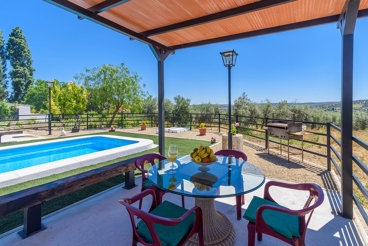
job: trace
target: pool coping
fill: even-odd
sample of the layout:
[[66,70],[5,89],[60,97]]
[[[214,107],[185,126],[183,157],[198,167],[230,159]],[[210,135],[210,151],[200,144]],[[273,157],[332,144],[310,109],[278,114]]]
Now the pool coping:
[[[3,173],[0,174],[0,189],[5,187],[48,176],[61,173],[79,168],[96,164],[112,160],[151,149],[157,147],[152,140],[147,139],[105,135],[97,135],[97,136],[117,139],[138,141],[138,143],[106,150],[65,159],[16,170]],[[96,135],[90,136],[83,136],[45,141],[41,141],[34,143],[22,144],[2,147],[0,150],[10,149],[29,146],[33,146],[45,143],[50,143],[63,142],[78,139],[96,137]]]

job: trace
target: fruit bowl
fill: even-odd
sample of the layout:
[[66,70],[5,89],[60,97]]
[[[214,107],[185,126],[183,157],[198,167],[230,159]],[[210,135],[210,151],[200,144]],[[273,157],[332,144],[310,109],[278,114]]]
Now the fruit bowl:
[[207,163],[201,162],[195,162],[193,158],[191,159],[192,161],[193,162],[200,165],[210,165],[218,161],[217,157],[216,160],[212,162],[205,162]]

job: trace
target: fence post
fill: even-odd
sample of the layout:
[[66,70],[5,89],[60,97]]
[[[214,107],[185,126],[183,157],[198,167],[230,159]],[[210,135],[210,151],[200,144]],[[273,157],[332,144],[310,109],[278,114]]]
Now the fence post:
[[121,112],[120,117],[120,124],[121,128],[124,128],[123,123],[123,112]]
[[332,123],[328,122],[326,125],[327,127],[326,131],[327,129],[327,148],[326,146],[327,150],[326,150],[327,152],[327,170],[330,171],[331,171],[331,140],[330,142],[331,138],[331,129],[330,124]]
[[270,147],[268,146],[269,140],[268,130],[267,128],[268,118],[266,118],[268,117],[264,118],[264,126],[266,127],[265,130],[265,149],[267,149]]
[[192,130],[192,113],[190,113],[190,130]]
[[221,117],[219,112],[218,115],[218,131],[220,134],[221,130],[221,123],[220,125],[221,121]]
[[[236,117],[235,122],[238,123],[238,114],[236,114],[235,117],[235,119]],[[236,127],[236,132],[238,135],[238,127]]]
[[87,111],[86,121],[87,125],[86,128],[87,126],[87,131],[89,128],[89,116]]

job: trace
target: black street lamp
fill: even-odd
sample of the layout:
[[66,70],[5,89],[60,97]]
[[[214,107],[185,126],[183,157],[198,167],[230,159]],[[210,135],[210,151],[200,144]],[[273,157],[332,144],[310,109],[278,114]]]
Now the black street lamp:
[[49,135],[52,135],[51,130],[51,112],[52,114],[51,109],[51,89],[52,89],[54,85],[54,81],[46,81],[46,86],[48,87],[49,91],[49,108],[48,123]]
[[220,52],[220,53],[222,57],[224,65],[224,66],[228,68],[228,115],[229,119],[228,128],[228,149],[232,149],[232,142],[231,123],[231,67],[235,66],[236,61],[238,54],[234,51],[236,50],[226,50],[228,51]]

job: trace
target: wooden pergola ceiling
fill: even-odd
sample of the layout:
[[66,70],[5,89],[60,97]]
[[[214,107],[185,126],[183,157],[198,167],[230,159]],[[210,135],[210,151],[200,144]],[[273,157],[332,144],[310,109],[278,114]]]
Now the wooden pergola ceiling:
[[[346,0],[223,0],[44,0],[75,13],[81,19],[88,19],[125,34],[134,39],[168,50],[173,50],[255,36],[322,24],[337,22],[341,13],[343,12]],[[368,16],[368,0],[360,0],[358,17]]]

